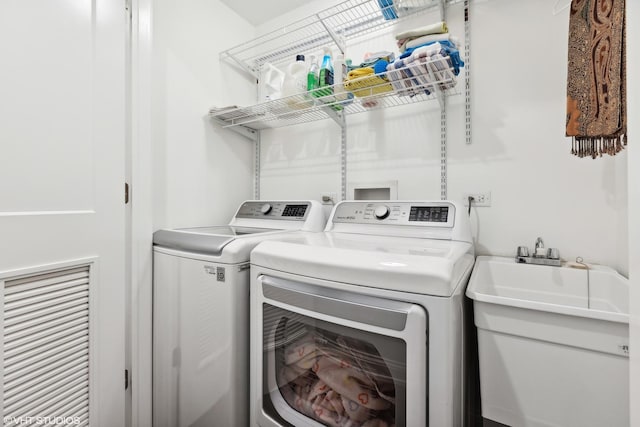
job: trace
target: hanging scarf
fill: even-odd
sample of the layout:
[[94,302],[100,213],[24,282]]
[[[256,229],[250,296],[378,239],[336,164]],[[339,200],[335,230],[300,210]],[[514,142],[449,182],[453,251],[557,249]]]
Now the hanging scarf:
[[572,137],[572,154],[581,157],[590,157],[595,158],[604,154],[614,155],[621,151],[627,143],[626,114],[626,70],[625,47],[625,0],[572,0],[570,10],[569,33],[566,136]]

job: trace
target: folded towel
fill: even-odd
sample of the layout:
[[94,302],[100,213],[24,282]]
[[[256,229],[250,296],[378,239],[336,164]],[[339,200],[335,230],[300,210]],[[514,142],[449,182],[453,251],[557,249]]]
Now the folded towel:
[[[418,37],[410,38],[399,40],[397,42],[398,47],[401,53],[403,53],[411,47],[415,47],[421,45],[432,42],[441,41],[450,39],[449,33],[444,33],[442,34],[436,34],[426,35]],[[411,44],[411,46],[407,45]]]
[[376,63],[382,60],[389,62],[394,62],[395,56],[393,52],[386,51],[382,51],[371,54],[362,62],[358,68],[364,68],[369,67],[374,68]]
[[[412,97],[417,94],[416,89],[420,89],[421,83],[417,80],[411,67],[408,67],[404,59],[398,59],[387,67],[388,75],[394,89],[399,96],[408,96]],[[429,94],[428,90],[424,91]]]
[[[408,60],[408,64],[417,68],[417,77],[421,84],[426,85],[437,82],[439,89],[444,90],[452,87],[456,84],[454,68],[452,64],[451,57],[447,55],[446,50],[440,43],[435,43],[430,45],[421,47],[414,50]],[[434,87],[431,84],[430,89]]]
[[444,56],[450,57],[451,65],[453,68],[455,76],[459,74],[459,70],[464,66],[464,62],[461,58],[456,44],[451,41],[444,40],[437,42],[431,42],[412,48],[407,49],[400,57],[400,59],[404,59],[413,55],[414,51],[421,48],[425,47],[429,47],[433,45],[441,47],[440,53]]
[[382,76],[376,75],[373,68],[368,67],[366,68],[360,68],[349,72],[344,84],[344,88],[358,97],[363,97],[370,96],[392,91],[393,88],[386,78]]
[[387,67],[387,74],[398,96],[414,96],[425,92],[428,96],[434,89],[445,90],[453,87],[457,84],[455,77],[459,72],[459,67],[464,65],[457,50],[453,48],[453,44],[448,40],[438,42],[434,42],[412,49],[408,51]]
[[410,39],[427,35],[434,34],[440,34],[448,32],[448,28],[446,22],[442,21],[432,24],[416,28],[396,34],[395,36],[396,40],[406,39]]
[[457,37],[448,35],[445,39],[444,34],[440,35],[431,35],[425,36],[410,40],[411,41],[407,42],[405,50],[415,48],[427,44],[431,42],[440,41],[446,41],[450,42],[453,48],[459,49],[459,40]]

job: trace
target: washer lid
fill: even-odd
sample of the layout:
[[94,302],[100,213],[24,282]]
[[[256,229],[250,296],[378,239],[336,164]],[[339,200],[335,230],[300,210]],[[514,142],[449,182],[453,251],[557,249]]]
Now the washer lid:
[[326,232],[324,233],[306,233],[300,236],[263,242],[251,252],[251,264],[294,274],[338,282],[405,292],[438,296],[451,296],[464,276],[474,264],[473,246],[465,242],[413,238],[387,237]]
[[252,235],[263,233],[270,233],[282,231],[281,229],[251,227],[231,226],[214,226],[210,227],[203,227],[156,231],[153,236],[153,241],[154,245],[162,246],[168,248],[206,254],[216,255],[220,254],[225,246],[236,239]]

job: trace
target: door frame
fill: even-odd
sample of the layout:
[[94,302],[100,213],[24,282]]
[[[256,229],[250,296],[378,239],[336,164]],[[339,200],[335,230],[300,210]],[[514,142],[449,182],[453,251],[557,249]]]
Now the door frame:
[[129,387],[127,397],[131,399],[127,421],[129,426],[142,427],[151,427],[152,423],[152,243],[153,226],[152,175],[153,170],[151,137],[152,67],[152,0],[128,0],[131,14],[130,37],[128,47],[128,70],[129,88],[127,101],[129,114],[127,132],[129,141],[127,155],[127,169],[126,173],[130,196],[129,208],[131,212],[127,245],[128,253],[127,319],[128,323],[127,346],[130,350],[128,355]]

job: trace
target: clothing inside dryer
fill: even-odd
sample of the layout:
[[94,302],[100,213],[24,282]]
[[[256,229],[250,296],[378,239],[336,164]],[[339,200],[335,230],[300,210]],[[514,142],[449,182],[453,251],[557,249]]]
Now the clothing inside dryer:
[[270,334],[265,334],[265,351],[275,351],[275,376],[278,390],[288,405],[297,411],[327,426],[344,427],[374,426],[381,427],[404,425],[405,415],[406,375],[406,344],[398,338],[380,335],[310,318],[275,307],[265,306],[265,318],[276,320]]

